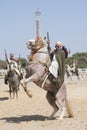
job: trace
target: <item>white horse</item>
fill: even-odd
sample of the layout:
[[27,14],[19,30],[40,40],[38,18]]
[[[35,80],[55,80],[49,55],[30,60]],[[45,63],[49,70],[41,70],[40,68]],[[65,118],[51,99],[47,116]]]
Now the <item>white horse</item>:
[[72,82],[72,75],[73,77],[72,73],[72,69],[71,68],[67,63],[66,68],[66,74],[68,79],[69,77]]
[[[53,107],[53,111],[51,115],[50,114],[49,119],[52,119],[56,113],[59,109],[59,108],[61,109],[61,113],[60,118],[61,119],[65,116],[66,108],[67,110],[68,116],[71,117],[72,115],[72,113],[69,106],[68,102],[66,98],[66,87],[64,82],[58,92],[58,87],[57,89],[55,79],[52,74],[49,73],[49,67],[51,63],[50,57],[47,49],[46,42],[44,39],[45,38],[40,37],[36,37],[35,41],[30,41],[30,40],[26,42],[27,48],[30,49],[31,49],[31,54],[29,58],[29,64],[26,69],[26,75],[25,80],[24,78],[21,82],[21,84],[25,91],[28,95],[30,98],[31,96],[31,95],[27,89],[27,83],[32,82],[33,82],[40,87],[46,90],[47,92],[46,96],[47,100],[52,107]],[[67,105],[67,108],[64,103],[64,102],[64,100]]]

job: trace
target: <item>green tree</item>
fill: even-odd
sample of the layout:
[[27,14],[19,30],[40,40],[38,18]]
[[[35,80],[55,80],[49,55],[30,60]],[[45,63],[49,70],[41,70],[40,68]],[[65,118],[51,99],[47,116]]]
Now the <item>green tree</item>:
[[28,64],[28,61],[24,58],[20,58],[21,63],[21,67],[25,68]]
[[66,62],[67,64],[71,64],[74,59],[75,61],[76,59],[78,68],[87,68],[87,52],[83,52],[81,53],[76,53],[72,55],[72,57],[67,58]]

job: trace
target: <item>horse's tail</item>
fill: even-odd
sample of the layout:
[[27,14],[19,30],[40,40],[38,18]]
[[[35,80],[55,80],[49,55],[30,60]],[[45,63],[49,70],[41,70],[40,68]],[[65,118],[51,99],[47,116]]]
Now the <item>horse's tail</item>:
[[71,109],[71,107],[68,100],[66,98],[65,102],[67,113],[69,117],[74,117],[74,115]]

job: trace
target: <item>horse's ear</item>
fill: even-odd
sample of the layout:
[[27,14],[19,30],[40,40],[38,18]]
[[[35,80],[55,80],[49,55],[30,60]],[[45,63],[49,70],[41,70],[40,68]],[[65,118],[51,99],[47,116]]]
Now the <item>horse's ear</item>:
[[46,36],[45,35],[44,40],[46,40]]

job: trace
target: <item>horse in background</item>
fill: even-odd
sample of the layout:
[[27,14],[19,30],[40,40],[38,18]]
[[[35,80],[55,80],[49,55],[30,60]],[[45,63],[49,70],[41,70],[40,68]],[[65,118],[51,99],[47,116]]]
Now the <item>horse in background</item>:
[[76,76],[78,80],[80,80],[80,76],[81,74],[77,68],[75,67],[77,66],[74,66],[66,64],[66,74],[67,78],[69,78],[72,82],[73,80],[73,76]]
[[[31,55],[29,57],[29,64],[26,69],[26,75],[24,79],[22,81],[21,79],[21,84],[28,96],[31,97],[31,95],[27,89],[28,85],[29,82],[33,82],[41,88],[46,90],[47,92],[46,97],[49,104],[53,107],[53,111],[51,115],[50,114],[49,119],[52,119],[56,113],[59,109],[60,107],[61,109],[60,120],[61,118],[62,120],[65,115],[65,110],[67,110],[67,113],[70,118],[72,115],[71,111],[68,111],[69,106],[66,95],[66,88],[65,83],[62,84],[62,88],[60,94],[61,92],[60,96],[57,95],[58,89],[56,86],[56,80],[53,76],[53,75],[49,73],[49,67],[51,63],[50,54],[49,56],[48,50],[46,44],[46,40],[42,37],[36,37],[35,40],[31,41],[29,39],[26,43],[27,48],[31,50]],[[67,105],[65,107],[64,100]]]
[[[15,94],[17,99],[18,97],[18,93],[20,82],[19,76],[18,75],[16,71],[15,70],[15,66],[14,62],[10,62],[9,65],[8,77],[9,91],[10,98],[14,97],[12,98],[15,98]],[[13,95],[13,96],[12,97],[12,95]]]
[[72,77],[73,75],[71,69],[71,68],[67,63],[66,66],[66,74],[68,79],[69,77],[72,82]]

